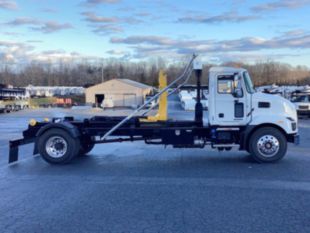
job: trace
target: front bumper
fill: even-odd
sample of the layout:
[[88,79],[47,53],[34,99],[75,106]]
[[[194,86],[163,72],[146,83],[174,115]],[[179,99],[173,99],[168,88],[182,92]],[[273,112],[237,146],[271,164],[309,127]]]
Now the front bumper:
[[310,116],[310,110],[297,110],[298,117],[299,116]]
[[293,143],[296,145],[299,145],[300,143],[300,135],[298,134],[289,134],[287,138],[288,142]]

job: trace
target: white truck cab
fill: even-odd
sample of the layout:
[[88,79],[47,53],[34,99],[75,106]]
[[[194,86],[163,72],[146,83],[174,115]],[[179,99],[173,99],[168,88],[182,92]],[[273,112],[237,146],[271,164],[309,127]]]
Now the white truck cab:
[[222,128],[239,131],[243,138],[240,141],[240,147],[254,154],[258,155],[258,160],[264,161],[273,159],[278,160],[277,155],[282,150],[286,152],[286,141],[293,142],[299,141],[297,123],[298,119],[296,110],[294,104],[284,98],[275,95],[260,93],[256,92],[253,85],[249,74],[245,69],[228,67],[214,67],[209,70],[209,123],[210,127],[218,127],[217,130]]
[[299,116],[306,116],[310,117],[310,92],[302,92],[300,93],[299,93],[294,96],[293,97],[291,101],[293,102],[297,111]]

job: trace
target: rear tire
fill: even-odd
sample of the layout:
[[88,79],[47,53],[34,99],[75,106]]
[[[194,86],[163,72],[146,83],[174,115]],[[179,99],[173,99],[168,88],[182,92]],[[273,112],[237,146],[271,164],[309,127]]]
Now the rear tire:
[[37,143],[38,148],[39,152],[44,160],[49,163],[54,164],[64,164],[68,163],[77,155],[79,148],[79,140],[72,137],[69,133],[64,130],[60,129],[50,129],[40,136]]
[[271,127],[265,127],[256,130],[251,137],[249,141],[249,151],[251,155],[254,160],[260,163],[270,163],[278,161],[282,159],[285,155],[287,151],[287,141],[285,135],[279,130],[275,128]]

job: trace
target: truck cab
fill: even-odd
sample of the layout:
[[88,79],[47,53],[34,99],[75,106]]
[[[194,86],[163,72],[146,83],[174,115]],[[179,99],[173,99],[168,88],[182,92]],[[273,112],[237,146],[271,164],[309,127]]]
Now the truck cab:
[[[279,96],[257,92],[255,90],[249,74],[246,69],[227,67],[215,67],[210,69],[209,74],[209,127],[225,128],[238,131],[244,137],[240,139],[240,148],[249,151],[254,154],[261,156],[261,160],[271,159],[276,152],[280,152],[281,146],[286,150],[286,142],[280,142],[283,141],[294,142],[298,141],[297,130],[297,113],[295,107],[291,102],[284,98]],[[258,132],[258,137],[256,137],[257,141],[253,143],[253,134]]]
[[263,124],[269,124],[274,125],[284,130],[288,134],[292,134],[297,133],[297,127],[292,127],[292,123],[297,126],[297,113],[293,104],[285,98],[279,96],[257,92],[255,90],[250,76],[246,69],[223,67],[210,68],[209,75],[209,86],[210,90],[209,105],[209,121],[210,125],[227,126],[255,126]]
[[291,100],[294,104],[296,109],[299,116],[306,116],[310,117],[310,91],[308,92],[303,92],[295,93]]

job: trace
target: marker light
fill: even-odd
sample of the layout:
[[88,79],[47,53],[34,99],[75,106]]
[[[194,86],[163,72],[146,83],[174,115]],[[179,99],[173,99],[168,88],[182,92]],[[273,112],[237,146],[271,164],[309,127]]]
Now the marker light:
[[37,123],[38,122],[34,119],[31,119],[29,122],[30,127],[31,126],[35,126]]

